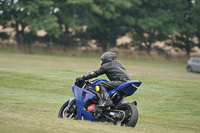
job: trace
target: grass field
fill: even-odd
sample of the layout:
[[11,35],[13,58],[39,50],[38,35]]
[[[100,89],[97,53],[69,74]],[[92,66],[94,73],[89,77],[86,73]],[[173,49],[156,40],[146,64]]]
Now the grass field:
[[[131,79],[135,80],[139,80],[143,82],[139,90],[132,96],[125,99],[130,102],[135,100],[138,102],[139,120],[135,128],[117,126],[107,123],[69,120],[57,118],[58,112],[64,102],[73,96],[71,89],[71,87],[76,77],[81,76],[85,72],[98,69],[100,61],[98,56],[90,57],[84,56],[80,57],[66,56],[28,55],[24,54],[0,53],[0,132],[5,133],[46,132],[50,133],[61,132],[80,133],[78,132],[89,133],[113,132],[118,133],[133,132],[152,133],[156,132],[161,133],[181,132],[185,133],[200,132],[200,74],[186,72],[185,67],[185,62],[175,62],[148,60],[130,59],[121,58],[121,61],[131,75]],[[105,78],[105,76],[101,76],[100,78]]]

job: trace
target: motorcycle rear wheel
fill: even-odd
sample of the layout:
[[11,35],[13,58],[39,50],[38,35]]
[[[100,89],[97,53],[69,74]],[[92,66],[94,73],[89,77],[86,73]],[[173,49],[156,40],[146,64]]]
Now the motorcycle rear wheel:
[[77,114],[75,101],[72,103],[73,104],[68,107],[69,101],[67,101],[67,103],[66,101],[60,109],[59,113],[58,114],[58,118],[73,119],[77,119]]
[[137,123],[138,119],[138,112],[137,108],[134,104],[128,103],[123,103],[125,104],[121,104],[117,109],[119,110],[123,110],[125,113],[125,117],[123,121],[121,122],[121,126],[128,126],[135,127]]

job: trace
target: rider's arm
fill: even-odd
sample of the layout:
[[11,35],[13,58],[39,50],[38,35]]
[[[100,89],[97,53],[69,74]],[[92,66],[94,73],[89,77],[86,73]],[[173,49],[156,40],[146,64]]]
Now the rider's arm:
[[105,74],[106,71],[105,71],[104,67],[100,67],[98,70],[94,71],[87,75],[83,76],[83,80],[86,80],[94,78],[99,76],[100,75]]

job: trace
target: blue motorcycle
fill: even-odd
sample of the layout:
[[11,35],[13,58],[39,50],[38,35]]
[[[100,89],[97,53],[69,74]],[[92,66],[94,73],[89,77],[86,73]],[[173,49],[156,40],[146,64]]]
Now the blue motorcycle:
[[72,119],[79,120],[87,120],[97,122],[95,121],[107,122],[111,122],[114,124],[121,123],[122,126],[128,126],[135,127],[137,123],[138,119],[138,117],[137,102],[135,101],[131,103],[128,103],[124,101],[124,97],[130,96],[135,93],[136,90],[138,89],[142,82],[140,81],[128,81],[122,84],[117,88],[109,91],[108,92],[113,102],[114,106],[106,108],[99,107],[100,95],[94,88],[96,87],[98,83],[103,82],[108,82],[107,80],[103,79],[94,79],[90,81],[84,81],[83,83],[79,83],[75,82],[72,87],[73,92],[74,94],[74,98],[72,98],[63,104],[63,105],[60,109],[58,116],[60,118]]

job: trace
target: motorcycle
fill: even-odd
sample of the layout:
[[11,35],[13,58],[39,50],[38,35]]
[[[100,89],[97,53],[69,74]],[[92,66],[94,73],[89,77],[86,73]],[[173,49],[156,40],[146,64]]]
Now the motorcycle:
[[[81,83],[79,83],[75,82],[72,87],[72,90],[74,94],[74,98],[72,98],[63,104],[63,105],[60,109],[58,116],[60,118],[72,119],[77,120],[88,120],[94,122],[100,121],[103,122],[111,122],[116,125],[117,123],[121,123],[121,126],[128,126],[135,127],[137,123],[138,119],[138,117],[137,102],[135,101],[131,103],[127,103],[124,99],[125,97],[133,95],[137,89],[138,89],[142,82],[140,81],[133,81],[135,80],[128,81],[122,84],[117,88],[109,91],[108,92],[112,101],[113,101],[113,106],[105,108],[99,107],[99,102],[101,98],[99,92],[97,92],[94,88],[101,82],[109,82],[105,79],[93,79],[90,81],[85,81]],[[84,75],[89,74],[88,72]]]

